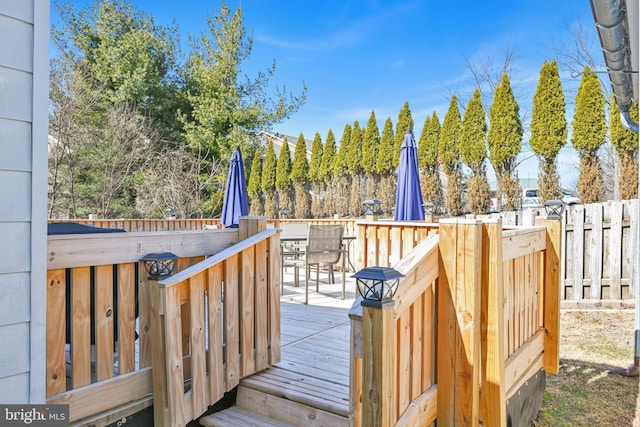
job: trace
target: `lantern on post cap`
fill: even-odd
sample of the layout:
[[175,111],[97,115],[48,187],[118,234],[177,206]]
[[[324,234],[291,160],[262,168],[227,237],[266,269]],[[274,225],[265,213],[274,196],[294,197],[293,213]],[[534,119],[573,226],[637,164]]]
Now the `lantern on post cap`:
[[427,202],[422,205],[425,215],[434,215],[435,213],[436,208],[436,204],[433,202]]
[[364,298],[363,305],[369,305],[373,302],[378,303],[391,299],[397,290],[399,279],[405,276],[393,268],[387,267],[366,267],[353,275],[352,277],[356,278],[357,288],[360,295]]
[[379,215],[380,213],[380,209],[381,201],[376,199],[372,199],[370,200],[364,200],[362,203],[363,206],[365,211],[365,215]]
[[374,200],[366,200],[361,203],[364,208],[364,212],[365,218],[369,221],[376,221],[381,212],[380,208],[380,204],[381,204],[380,200],[372,199]]
[[178,256],[170,252],[160,252],[156,253],[149,253],[139,260],[144,263],[145,268],[149,276],[149,280],[159,280],[169,276],[172,274],[175,267],[175,262],[178,258]]
[[548,200],[544,202],[544,207],[547,215],[547,219],[561,219],[563,215],[565,207],[563,201],[559,200]]
[[280,219],[285,219],[287,216],[289,209],[286,207],[280,207],[279,210],[280,215]]

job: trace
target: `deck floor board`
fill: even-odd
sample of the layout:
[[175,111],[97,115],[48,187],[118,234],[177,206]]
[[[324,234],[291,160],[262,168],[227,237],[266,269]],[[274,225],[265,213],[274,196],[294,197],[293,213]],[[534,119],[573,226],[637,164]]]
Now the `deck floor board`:
[[285,289],[281,299],[281,362],[262,372],[241,381],[241,385],[345,417],[349,414],[350,321],[348,313],[354,301],[355,293],[355,281],[347,276],[347,295],[345,300],[340,299],[341,285],[321,285],[319,294],[315,292],[315,284],[309,288],[309,305],[304,304],[304,286],[294,287],[292,275],[285,274]]

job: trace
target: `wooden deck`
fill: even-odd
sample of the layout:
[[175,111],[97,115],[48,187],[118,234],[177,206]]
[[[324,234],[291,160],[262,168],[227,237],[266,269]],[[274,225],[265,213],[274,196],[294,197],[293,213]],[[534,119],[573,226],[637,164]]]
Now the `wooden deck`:
[[[272,425],[325,426],[329,425],[339,427],[349,425],[349,365],[350,325],[348,314],[355,298],[355,280],[350,278],[352,272],[347,274],[347,292],[345,301],[340,299],[341,283],[320,285],[320,294],[315,292],[315,285],[310,289],[308,306],[304,304],[304,287],[294,288],[292,275],[286,272],[284,292],[281,298],[281,331],[282,353],[281,362],[257,374],[242,380],[238,389],[237,407],[203,418],[201,424],[207,426],[268,426],[270,422],[278,421]],[[261,414],[252,413],[245,408],[263,408]]]

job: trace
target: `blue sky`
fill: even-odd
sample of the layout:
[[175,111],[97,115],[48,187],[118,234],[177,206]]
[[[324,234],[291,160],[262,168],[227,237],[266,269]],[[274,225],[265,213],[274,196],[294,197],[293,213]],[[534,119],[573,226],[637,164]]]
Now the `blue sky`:
[[[274,131],[295,136],[301,132],[310,140],[318,131],[324,141],[331,128],[339,142],[345,124],[358,120],[363,127],[374,109],[380,130],[388,116],[396,123],[398,114],[405,101],[409,102],[415,124],[414,133],[418,139],[426,116],[436,111],[442,121],[452,95],[457,94],[462,113],[476,85],[468,64],[491,64],[500,67],[508,50],[514,54],[511,78],[526,129],[531,109],[530,105],[540,69],[545,59],[555,59],[554,47],[573,44],[569,29],[581,22],[591,40],[595,56],[600,62],[601,56],[588,0],[503,0],[445,2],[432,0],[397,1],[367,0],[313,1],[251,0],[229,1],[229,8],[242,7],[245,26],[254,39],[253,51],[243,70],[249,77],[277,62],[277,71],[271,83],[296,93],[300,92],[304,83],[308,88],[306,104],[287,121],[274,127]],[[188,34],[197,35],[206,29],[206,16],[219,12],[220,1],[189,0],[173,1],[149,0],[129,0],[133,5],[153,15],[158,24],[178,23],[183,47],[188,50]],[[563,186],[572,188],[577,178],[577,156],[568,143],[557,159]],[[561,64],[561,73],[567,106],[567,122],[571,123],[575,93],[580,77],[574,76]],[[519,169],[520,178],[536,178],[538,171],[536,159],[523,160]],[[525,132],[522,160],[530,156]],[[82,7],[87,1],[73,0],[72,4]],[[52,9],[52,23],[57,21],[57,13]]]

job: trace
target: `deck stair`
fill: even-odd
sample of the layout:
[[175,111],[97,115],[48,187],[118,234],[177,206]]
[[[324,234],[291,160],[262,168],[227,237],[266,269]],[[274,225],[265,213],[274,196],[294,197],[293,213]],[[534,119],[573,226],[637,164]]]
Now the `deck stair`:
[[340,395],[347,395],[348,391],[336,390],[337,386],[330,382],[304,377],[277,367],[275,367],[241,381],[238,391],[236,405],[226,410],[208,416],[200,420],[201,425],[209,427],[272,426],[326,426],[345,427],[349,426],[348,411],[348,402],[341,399]]
[[[209,427],[264,426],[349,427],[349,343],[350,325],[348,321],[348,305],[352,302],[341,302],[343,307],[313,305],[313,300],[307,305],[289,302],[285,302],[284,297],[281,308],[282,322],[282,358],[281,362],[261,372],[240,381],[235,407],[200,418],[200,424]],[[332,297],[329,301],[340,301]]]

